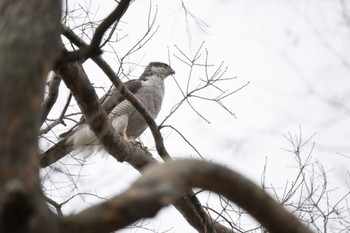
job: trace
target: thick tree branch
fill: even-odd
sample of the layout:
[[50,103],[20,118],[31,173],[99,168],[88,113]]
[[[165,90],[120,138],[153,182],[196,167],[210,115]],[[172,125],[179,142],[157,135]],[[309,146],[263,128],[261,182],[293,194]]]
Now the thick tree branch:
[[163,207],[169,204],[180,197],[182,192],[192,187],[196,187],[210,190],[222,195],[243,208],[247,211],[271,233],[311,233],[311,231],[302,224],[291,214],[286,211],[279,204],[260,188],[252,182],[239,174],[223,166],[197,160],[180,160],[167,163],[163,165],[150,167],[145,171],[143,176],[138,180],[124,193],[108,201],[88,209],[76,215],[65,218],[63,224],[68,232],[108,232],[122,228],[142,218],[148,217],[152,217]]
[[90,45],[84,47],[77,51],[64,53],[63,58],[62,60],[66,62],[71,61],[75,61],[84,60],[90,57],[92,57],[100,54],[101,53],[100,48],[101,41],[105,33],[110,27],[113,23],[119,24],[118,23],[128,8],[129,4],[130,4],[131,0],[121,0],[116,8],[109,16],[105,18],[101,24],[97,27],[92,39]]

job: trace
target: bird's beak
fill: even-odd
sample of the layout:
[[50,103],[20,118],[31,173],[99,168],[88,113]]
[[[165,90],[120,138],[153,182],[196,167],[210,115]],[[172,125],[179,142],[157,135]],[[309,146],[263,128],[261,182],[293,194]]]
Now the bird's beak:
[[170,74],[173,75],[175,74],[175,71],[174,70],[170,68]]

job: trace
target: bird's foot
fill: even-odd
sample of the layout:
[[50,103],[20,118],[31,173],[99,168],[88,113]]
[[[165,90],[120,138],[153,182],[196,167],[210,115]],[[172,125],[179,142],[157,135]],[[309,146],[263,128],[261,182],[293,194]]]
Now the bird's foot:
[[135,138],[131,137],[129,137],[126,133],[125,131],[123,134],[123,139],[127,142],[133,144],[133,145],[138,147],[142,149],[146,149],[148,148],[144,146],[141,142],[136,140]]

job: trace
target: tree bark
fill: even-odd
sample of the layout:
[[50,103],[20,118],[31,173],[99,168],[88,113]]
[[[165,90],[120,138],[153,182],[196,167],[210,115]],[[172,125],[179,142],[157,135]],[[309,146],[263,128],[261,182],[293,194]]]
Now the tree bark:
[[0,232],[58,232],[58,224],[53,224],[56,218],[48,209],[42,195],[38,171],[38,143],[37,139],[40,123],[40,107],[43,97],[45,80],[54,63],[58,53],[61,1],[57,0],[34,0],[28,1],[13,0],[0,2],[0,122]]

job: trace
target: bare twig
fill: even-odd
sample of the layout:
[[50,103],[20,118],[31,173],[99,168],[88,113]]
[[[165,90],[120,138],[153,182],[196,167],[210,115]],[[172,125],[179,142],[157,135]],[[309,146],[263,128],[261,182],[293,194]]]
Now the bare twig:
[[70,104],[72,96],[72,94],[70,93],[67,99],[66,103],[63,108],[59,117],[50,124],[45,128],[40,130],[39,135],[45,134],[46,133],[53,129],[53,128],[59,124],[61,124],[65,125],[64,120],[65,114]]
[[94,35],[89,46],[84,47],[84,48],[77,51],[71,52],[67,52],[62,59],[62,60],[67,61],[72,61],[83,60],[88,58],[92,56],[95,56],[100,54],[100,44],[104,34],[112,24],[116,24],[113,26],[116,27],[118,23],[128,8],[129,4],[130,4],[131,0],[121,0],[116,8],[110,15],[105,18],[101,24],[97,27]]
[[[213,102],[230,114],[231,116],[235,117],[235,115],[223,102],[224,99],[230,97],[230,96],[248,86],[249,82],[246,83],[232,91],[224,90],[218,86],[222,83],[234,80],[235,78],[230,77],[226,78],[225,75],[228,67],[223,67],[223,63],[215,67],[208,62],[209,57],[207,49],[205,52],[205,56],[202,56],[202,52],[204,45],[204,41],[196,51],[192,58],[188,57],[178,46],[174,46],[179,54],[180,55],[174,54],[174,57],[180,61],[189,68],[186,86],[183,89],[176,79],[174,79],[177,86],[183,97],[170,111],[170,112],[163,120],[159,125],[163,125],[184,103],[187,103],[194,112],[202,119],[207,123],[210,123],[210,120],[202,113],[198,110],[192,102],[194,98],[206,101]],[[204,78],[199,78],[200,83],[192,87],[193,78],[193,74],[194,70],[199,67],[203,69]],[[209,96],[208,93],[218,93],[214,96]],[[213,90],[212,92],[209,90]],[[210,70],[215,69],[212,71]]]
[[[349,216],[349,208],[344,208],[344,204],[349,196],[350,192],[347,192],[343,195],[335,202],[330,200],[330,193],[336,190],[328,188],[328,181],[327,172],[321,164],[317,160],[313,161],[312,153],[313,153],[316,144],[311,142],[316,133],[307,138],[303,138],[301,126],[299,128],[299,132],[294,135],[290,132],[285,137],[292,146],[292,149],[285,150],[294,154],[297,165],[297,173],[291,181],[287,181],[281,196],[276,188],[272,186],[267,188],[265,183],[265,189],[271,188],[274,193],[274,195],[283,206],[287,207],[302,221],[313,227],[317,232],[321,233],[328,232],[335,225],[339,226],[337,232],[345,232],[348,228],[348,221],[346,220]],[[309,150],[304,157],[304,151],[307,146],[311,147]]]

